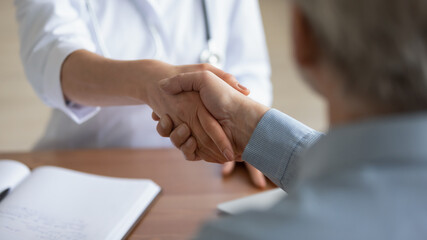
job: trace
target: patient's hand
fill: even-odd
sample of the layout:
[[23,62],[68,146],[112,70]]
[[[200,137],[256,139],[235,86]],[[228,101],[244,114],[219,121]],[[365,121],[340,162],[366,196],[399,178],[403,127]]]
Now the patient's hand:
[[175,134],[185,136],[191,133],[193,143],[201,148],[198,151],[198,156],[188,160],[196,160],[203,159],[210,162],[222,163],[234,160],[234,154],[232,145],[217,120],[213,118],[211,114],[205,108],[198,94],[194,92],[190,92],[178,95],[169,95],[161,92],[157,97],[152,99],[149,104],[157,115],[162,116],[166,114],[170,117],[169,124],[175,126],[185,123],[181,128],[178,128]]
[[[230,87],[213,74],[204,72],[198,73],[187,73],[171,79],[164,80],[163,89],[167,92],[175,96],[184,91],[198,91],[204,104],[208,110],[220,123],[231,143],[235,154],[234,159],[241,162],[241,155],[252,133],[261,117],[269,108],[255,102],[239,93]],[[184,124],[178,125],[174,131],[171,121],[166,114],[161,119],[153,112],[153,120],[160,120],[157,129],[162,136],[169,136],[174,144],[182,151],[187,159],[192,160],[196,160],[202,158],[199,153],[204,150],[207,154],[206,148],[210,148],[210,153],[215,152],[215,146],[207,144],[199,147],[198,142],[190,132],[189,127]],[[255,184],[261,187],[265,187],[265,180],[263,175],[249,164],[248,169]],[[224,172],[232,171],[233,165],[228,165],[224,167]]]
[[199,92],[201,100],[206,108],[213,117],[217,119],[233,146],[235,154],[235,160],[239,160],[256,126],[261,118],[269,108],[245,96],[231,87],[215,75],[209,72],[196,72],[181,74],[172,78],[162,80],[162,90],[174,96],[180,95],[184,92]]
[[[170,115],[170,125],[177,126],[182,123],[186,123],[187,128],[191,129],[192,140],[198,147],[198,155],[190,160],[196,160],[203,159],[207,161],[223,163],[234,159],[234,151],[230,141],[225,134],[223,129],[216,119],[209,113],[201,101],[199,94],[192,92],[185,93],[177,95],[171,95],[162,90],[159,81],[152,81],[148,86],[148,91],[146,95],[148,96],[147,103],[153,110],[156,115],[161,116]],[[180,66],[180,71],[191,71],[194,67],[207,66],[212,71],[204,71],[217,77],[226,84],[240,91],[240,94],[247,94],[250,92],[245,88],[241,87],[233,76],[213,67],[209,65],[190,65],[188,66]],[[177,129],[177,134],[183,132],[183,130]]]

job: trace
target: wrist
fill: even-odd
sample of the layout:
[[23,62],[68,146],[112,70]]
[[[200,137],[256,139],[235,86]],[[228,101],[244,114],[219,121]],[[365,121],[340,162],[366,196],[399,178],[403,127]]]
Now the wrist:
[[236,153],[241,155],[246,147],[254,131],[261,119],[264,115],[270,108],[253,100],[250,98],[245,96],[241,96],[239,101],[237,101],[235,113],[231,118],[231,122],[235,124],[232,128],[234,132],[233,136],[235,136],[236,146]]
[[158,83],[160,80],[174,76],[178,74],[177,66],[172,65],[156,60],[146,59],[148,60],[143,60],[131,61],[123,64],[130,64],[127,68],[130,72],[129,74],[130,78],[128,88],[127,86],[127,91],[132,98],[136,98],[143,104],[147,104],[151,106],[155,102],[155,98],[159,95],[159,88]]

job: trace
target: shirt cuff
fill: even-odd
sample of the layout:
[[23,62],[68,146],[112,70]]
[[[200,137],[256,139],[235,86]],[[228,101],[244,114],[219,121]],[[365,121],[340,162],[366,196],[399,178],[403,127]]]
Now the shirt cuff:
[[90,43],[77,45],[75,44],[60,42],[50,52],[47,58],[48,59],[44,71],[44,85],[43,83],[45,101],[52,107],[61,110],[77,123],[80,124],[86,121],[95,115],[100,111],[100,107],[83,106],[75,103],[69,102],[65,100],[61,85],[61,80],[60,78],[62,65],[66,58],[73,52],[77,50],[84,49],[90,51],[95,51],[95,46]]
[[250,140],[243,153],[242,159],[249,163],[262,172],[276,184],[285,190],[294,177],[296,168],[295,160],[300,156],[301,152],[317,141],[321,134],[287,115],[275,109],[271,109],[261,119],[253,133]]

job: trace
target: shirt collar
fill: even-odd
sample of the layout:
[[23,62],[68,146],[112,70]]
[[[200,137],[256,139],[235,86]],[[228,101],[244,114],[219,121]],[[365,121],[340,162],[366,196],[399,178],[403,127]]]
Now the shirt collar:
[[427,113],[424,112],[415,114],[395,116],[365,121],[359,123],[333,128],[311,148],[304,154],[300,160],[299,176],[300,180],[349,170],[364,166],[383,164],[412,164],[416,162],[422,162],[427,163]]

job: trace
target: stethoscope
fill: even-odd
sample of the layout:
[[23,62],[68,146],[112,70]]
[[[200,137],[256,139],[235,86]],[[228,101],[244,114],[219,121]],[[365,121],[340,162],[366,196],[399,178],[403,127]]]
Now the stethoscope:
[[[211,34],[210,24],[207,7],[206,0],[202,0],[202,5],[203,15],[205,26],[205,36],[207,45],[205,49],[201,52],[199,59],[200,63],[208,63],[212,65],[217,67],[221,67],[222,61],[220,55],[215,52],[214,43]],[[106,57],[110,58],[111,56],[107,48],[104,40],[101,35],[100,26],[92,4],[92,0],[85,0],[86,6],[92,26],[96,40],[100,49],[101,53]],[[153,54],[153,59],[159,59],[162,55],[162,42],[160,34],[158,30],[154,25],[149,23],[149,21],[146,21],[153,41],[155,45],[155,51]]]

